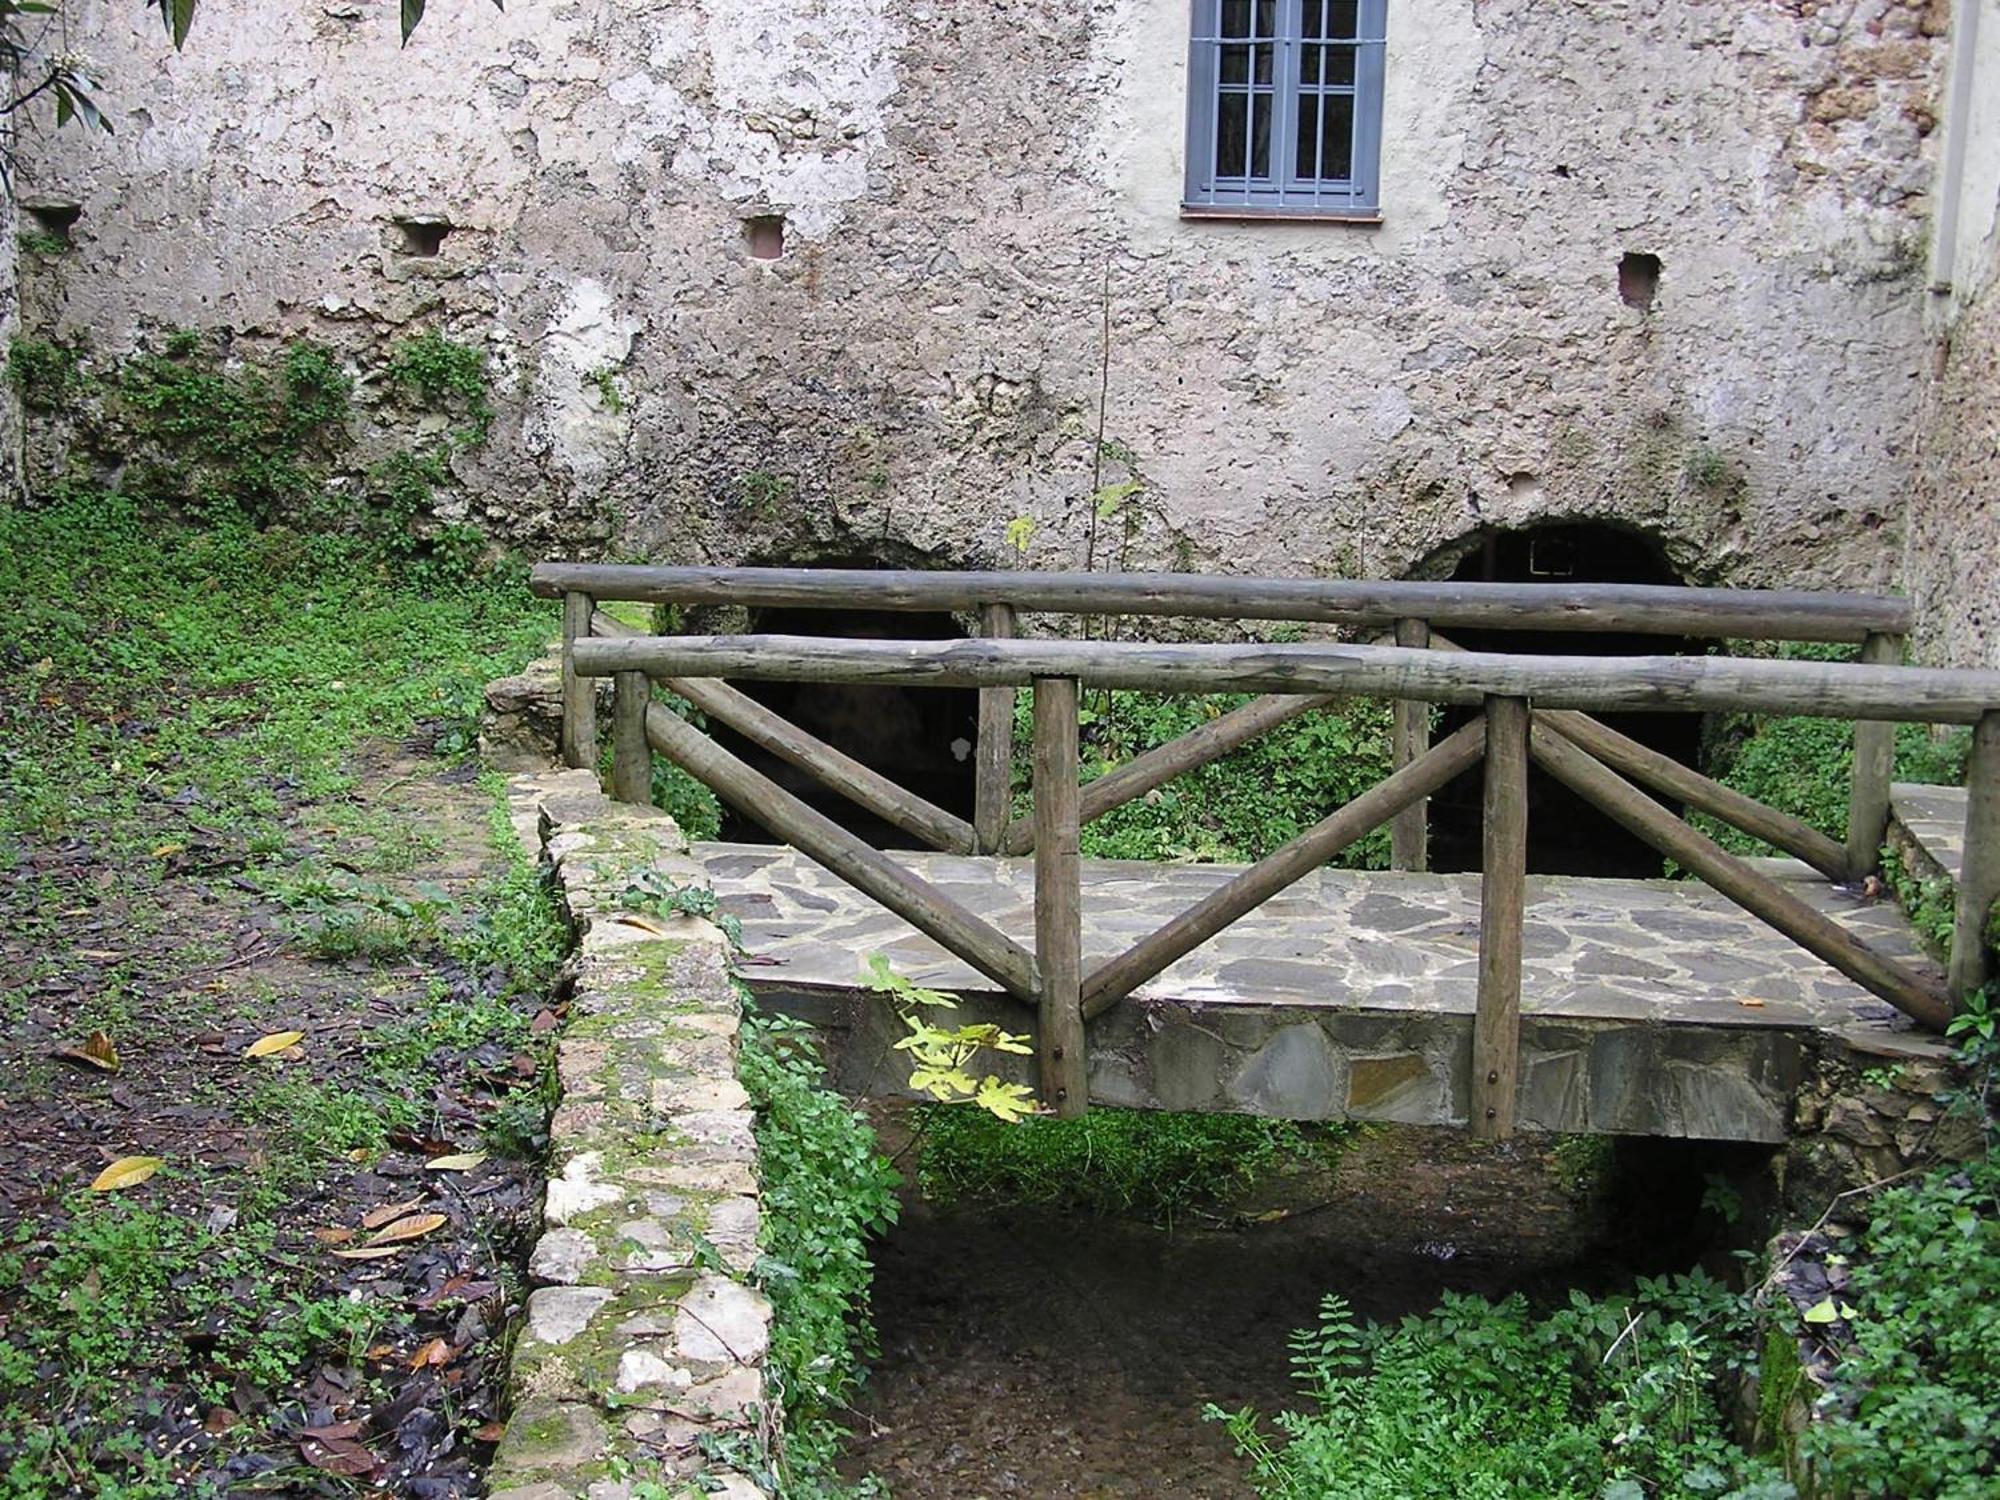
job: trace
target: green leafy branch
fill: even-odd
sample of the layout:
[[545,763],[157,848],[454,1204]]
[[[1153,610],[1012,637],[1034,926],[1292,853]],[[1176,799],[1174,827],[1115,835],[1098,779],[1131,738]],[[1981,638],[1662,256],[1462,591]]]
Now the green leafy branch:
[[1024,1085],[1005,1083],[992,1073],[975,1079],[969,1065],[982,1050],[1032,1056],[1032,1048],[1027,1039],[986,1022],[952,1027],[940,1026],[927,1019],[924,1012],[957,1008],[957,997],[919,985],[894,971],[884,954],[868,954],[861,967],[864,987],[889,997],[910,1034],[895,1044],[896,1049],[910,1053],[913,1064],[909,1085],[941,1103],[970,1102],[1009,1124],[1039,1112],[1032,1091]]

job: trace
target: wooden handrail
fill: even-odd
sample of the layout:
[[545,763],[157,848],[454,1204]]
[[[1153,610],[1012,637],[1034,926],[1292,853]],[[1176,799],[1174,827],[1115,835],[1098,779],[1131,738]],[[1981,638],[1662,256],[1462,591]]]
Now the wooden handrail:
[[[1037,1010],[1043,1100],[1066,1115],[1088,1104],[1084,1023],[1374,827],[1396,818],[1399,864],[1422,866],[1422,799],[1486,756],[1479,991],[1471,1055],[1471,1128],[1497,1138],[1512,1132],[1516,1089],[1529,759],[1711,886],[1874,993],[1933,1029],[1945,1024],[1955,992],[1985,979],[1984,916],[2000,893],[2000,672],[1903,668],[1898,636],[1870,627],[1859,663],[1659,656],[1603,658],[1464,652],[1396,598],[1396,645],[1181,645],[1013,638],[1015,609],[1047,607],[1048,593],[979,600],[983,640],[890,641],[781,636],[639,637],[594,612],[595,597],[648,597],[590,570],[564,575],[564,750],[573,763],[596,764],[596,677],[614,676],[613,792],[631,802],[650,796],[648,742],[764,826],[913,924]],[[1081,953],[1078,829],[1092,818],[1341,695],[1397,702],[1396,769],[1386,778],[1119,955],[1086,972]],[[1882,818],[1895,721],[1977,724],[1965,870],[1949,984],[1891,959],[1694,829],[1623,778],[1620,772],[1786,849],[1835,880],[1862,872]],[[1710,779],[1586,716],[1582,709],[1797,714],[1858,720],[1856,788],[1845,844]],[[721,679],[980,688],[979,789],[973,823],[944,812],[755,702]],[[951,852],[1035,852],[1035,952],[804,804],[651,699],[655,680],[879,814]],[[1255,691],[1268,694],[1142,756],[1080,791],[1076,781],[1079,689],[1084,685],[1175,692]],[[1034,688],[1034,812],[1008,825],[1014,693]],[[1425,746],[1430,703],[1480,705],[1482,716],[1433,747]],[[1041,587],[1076,575],[842,574],[842,579],[1038,579]],[[1118,600],[1121,613],[1167,613],[1199,592]],[[698,575],[702,588],[751,570],[628,570],[648,577]],[[1517,597],[1514,621],[1534,617]],[[738,604],[766,597],[736,589]]]
[[1707,638],[1859,642],[1871,633],[1907,634],[1914,622],[1912,604],[1901,597],[1798,590],[1750,590],[1619,584],[1532,584],[1343,580],[1148,573],[713,568],[545,562],[532,569],[529,587],[544,598],[578,591],[602,600],[754,607],[968,612],[995,603],[1021,611],[1077,615],[1149,615],[1389,626],[1402,619],[1424,619],[1437,629],[1465,628],[1640,633]]
[[658,677],[705,677],[942,687],[1022,686],[1039,677],[1073,677],[1090,686],[1177,692],[1304,692],[1475,705],[1492,696],[1532,698],[1540,707],[1594,711],[1724,711],[1943,723],[1973,723],[2000,706],[2000,672],[1744,658],[1639,656],[1606,658],[1434,651],[1359,645],[1175,645],[1064,640],[881,641],[774,635],[578,640],[570,649],[575,672],[587,676],[642,669]]

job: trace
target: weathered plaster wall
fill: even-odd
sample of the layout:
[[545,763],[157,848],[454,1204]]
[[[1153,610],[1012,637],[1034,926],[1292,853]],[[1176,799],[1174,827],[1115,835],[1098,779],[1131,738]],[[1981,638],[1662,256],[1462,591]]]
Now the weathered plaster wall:
[[1964,114],[1950,123],[1963,148],[1950,164],[1957,198],[1933,252],[1932,320],[1938,337],[1925,390],[1920,468],[1912,500],[1905,571],[1907,588],[1919,602],[1919,650],[1927,659],[1955,664],[2000,666],[2000,0],[1963,0],[1952,69],[1963,70]]
[[[108,141],[65,134],[33,171],[37,191],[82,202],[78,251],[30,292],[43,324],[113,355],[167,323],[309,333],[358,348],[408,326],[440,326],[490,347],[505,410],[491,447],[454,460],[479,513],[527,545],[724,561],[868,555],[1056,567],[1084,560],[1094,485],[1137,479],[1144,488],[1101,528],[1094,555],[1138,565],[1400,574],[1483,525],[1605,514],[1657,531],[1689,576],[1742,583],[1890,581],[1898,557],[1926,357],[1920,317],[1924,214],[1948,0],[1397,0],[1392,8],[1383,226],[1195,224],[1179,220],[1186,0],[1021,0],[962,6],[906,0],[526,0],[507,9],[445,0],[400,54],[387,0],[294,8],[205,0],[186,53],[170,55],[143,8],[99,0],[84,29],[126,121]],[[1626,250],[1659,255],[1665,274],[1650,312],[1620,301],[1615,266]],[[454,226],[436,259],[403,254],[395,217],[444,217]],[[753,261],[742,221],[763,212],[787,217],[784,257]],[[1016,517],[1035,521],[1023,560],[1004,538]]]

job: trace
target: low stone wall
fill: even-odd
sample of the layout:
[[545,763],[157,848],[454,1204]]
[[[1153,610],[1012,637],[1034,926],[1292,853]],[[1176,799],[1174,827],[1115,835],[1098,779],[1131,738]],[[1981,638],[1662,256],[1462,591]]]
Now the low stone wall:
[[611,802],[588,771],[516,776],[511,791],[514,818],[528,848],[541,848],[577,933],[569,1016],[559,1049],[561,1099],[552,1123],[544,1231],[531,1256],[528,1318],[512,1359],[512,1416],[488,1480],[493,1500],[631,1500],[718,1494],[743,1500],[765,1491],[703,1456],[712,1439],[766,1440],[763,1376],[771,1307],[748,1280],[758,1253],[759,1209],[752,1113],[734,1069],[739,1005],[721,932],[694,918],[659,919],[622,910],[623,894],[642,870],[692,885],[703,879],[676,824],[662,812]]

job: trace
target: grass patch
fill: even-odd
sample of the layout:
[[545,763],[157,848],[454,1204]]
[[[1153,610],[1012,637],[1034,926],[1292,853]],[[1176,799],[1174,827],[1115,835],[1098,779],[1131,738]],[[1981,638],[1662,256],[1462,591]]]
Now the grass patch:
[[[1838,841],[1845,841],[1853,767],[1853,723],[1844,720],[1810,717],[1759,719],[1741,715],[1716,718],[1707,749],[1709,773],[1726,785],[1797,818]],[[1970,730],[1960,729],[1939,740],[1922,724],[1897,725],[1894,779],[1907,782],[1962,784],[1970,748]],[[1776,849],[1708,815],[1695,812],[1689,821],[1731,852],[1754,856],[1778,854]],[[1783,659],[1849,662],[1856,658],[1856,647],[1789,643],[1778,652]]]
[[25,688],[0,698],[0,865],[13,862],[21,839],[81,831],[142,871],[162,858],[133,814],[143,800],[199,808],[206,825],[267,853],[284,847],[281,811],[287,798],[330,799],[352,785],[348,756],[363,737],[405,737],[421,726],[471,742],[483,684],[530,657],[559,627],[553,608],[528,598],[511,571],[422,590],[409,587],[370,547],[352,539],[230,526],[207,530],[155,524],[123,496],[95,495],[42,510],[0,510],[0,589],[16,602],[0,625],[0,662]]
[[[529,597],[515,568],[452,575],[361,539],[252,528],[234,514],[206,528],[158,520],[124,497],[90,494],[37,509],[0,509],[0,578],[16,604],[0,622],[0,663],[21,689],[0,697],[0,877],[14,953],[7,1018],[18,1034],[0,1076],[16,1150],[49,1187],[15,1184],[23,1214],[0,1253],[0,1497],[135,1500],[232,1489],[225,1461],[261,1461],[242,1473],[264,1489],[289,1483],[301,1402],[380,1405],[408,1380],[407,1350],[434,1335],[452,1342],[454,1385],[437,1429],[463,1454],[496,1410],[502,1329],[459,1347],[460,1307],[341,1294],[342,1266],[311,1231],[354,1220],[381,1192],[353,1158],[483,1145],[495,1152],[531,1151],[546,1130],[551,1058],[531,1022],[567,941],[562,921],[494,795],[491,835],[505,862],[487,879],[445,872],[451,891],[424,884],[425,868],[474,869],[443,847],[467,800],[440,759],[391,781],[372,768],[421,744],[448,758],[473,744],[483,682],[516,670],[557,632],[555,610]],[[488,1198],[437,1198],[455,1217],[424,1248],[496,1282],[509,1280],[512,1220]],[[48,1063],[48,1031],[106,1030],[126,1059],[117,1083]],[[170,1166],[128,1195],[65,1193],[126,1141]],[[306,1031],[303,1058],[243,1060],[250,1038],[289,1028]],[[18,987],[59,980],[59,1005]],[[248,476],[204,448],[206,470]],[[481,1174],[525,1176],[520,1166],[487,1161]],[[302,962],[361,959],[401,970]],[[306,1391],[323,1366],[339,1379]]]
[[1006,1204],[1072,1208],[1169,1225],[1192,1211],[1220,1209],[1291,1158],[1332,1159],[1357,1127],[1345,1125],[1310,1126],[1243,1115],[1174,1113],[1097,1108],[1076,1119],[1034,1118],[1008,1125],[982,1110],[939,1105],[921,1109],[918,1182],[926,1197],[941,1203],[974,1200]]
[[[1081,849],[1085,856],[1142,860],[1250,861],[1261,858],[1391,772],[1390,705],[1369,700],[1354,700],[1289,721],[1220,760],[1197,769],[1083,827]],[[1250,695],[1174,695],[1115,691],[1087,694],[1080,715],[1084,782],[1095,780],[1142,753],[1252,700]],[[1023,693],[1016,710],[1016,815],[1031,812],[1026,776],[1032,764],[1031,696]],[[1376,829],[1331,862],[1345,868],[1385,869],[1389,851],[1388,829]]]

